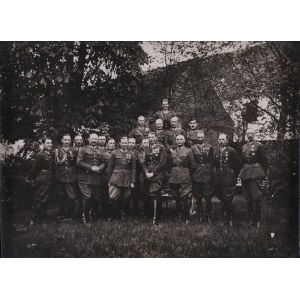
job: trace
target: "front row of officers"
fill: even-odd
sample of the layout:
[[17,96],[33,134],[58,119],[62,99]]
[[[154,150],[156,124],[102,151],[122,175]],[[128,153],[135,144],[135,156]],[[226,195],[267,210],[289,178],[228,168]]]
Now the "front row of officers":
[[[260,227],[261,217],[261,201],[263,194],[261,187],[261,182],[265,176],[267,161],[262,144],[254,140],[255,131],[247,130],[248,143],[243,146],[241,160],[235,150],[227,145],[227,137],[224,133],[218,136],[218,147],[214,150],[212,146],[205,142],[205,136],[203,131],[197,130],[187,147],[186,136],[180,133],[174,137],[174,144],[165,145],[166,140],[162,135],[163,131],[159,132],[152,132],[142,127],[138,127],[130,133],[136,137],[122,137],[120,141],[120,149],[115,149],[115,139],[110,139],[106,142],[105,136],[99,136],[95,133],[89,134],[89,146],[83,147],[81,136],[75,136],[75,147],[71,147],[71,138],[69,134],[65,134],[62,139],[62,146],[52,151],[52,141],[49,137],[43,140],[43,149],[37,156],[32,169],[32,176],[36,184],[36,210],[33,222],[43,220],[46,216],[47,202],[53,189],[60,206],[60,215],[65,218],[72,218],[87,223],[98,219],[101,212],[108,221],[114,218],[124,218],[129,210],[129,203],[132,203],[131,211],[137,215],[143,199],[143,206],[142,213],[153,220],[153,224],[157,225],[160,219],[161,205],[161,191],[164,186],[169,186],[172,196],[176,201],[176,207],[179,219],[187,223],[189,222],[192,195],[196,200],[198,218],[200,222],[212,223],[212,198],[214,193],[222,204],[224,222],[232,226],[234,221],[234,215],[233,200],[236,189],[237,177],[241,177],[244,195],[247,201],[249,217],[249,225]],[[205,202],[205,211],[202,205],[203,198]]]

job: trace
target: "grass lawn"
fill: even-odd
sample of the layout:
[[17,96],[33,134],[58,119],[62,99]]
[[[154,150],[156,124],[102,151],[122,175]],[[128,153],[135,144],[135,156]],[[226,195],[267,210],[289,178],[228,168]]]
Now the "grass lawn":
[[297,257],[298,253],[297,244],[298,239],[297,230],[292,228],[287,208],[263,205],[263,220],[261,229],[246,227],[247,215],[245,200],[241,196],[237,196],[234,201],[236,220],[235,226],[229,227],[225,225],[219,220],[221,214],[219,201],[214,201],[214,225],[199,225],[194,218],[189,225],[179,223],[174,216],[172,206],[170,210],[170,215],[161,222],[156,231],[149,220],[129,218],[125,221],[114,221],[110,223],[103,221],[99,221],[88,226],[83,224],[71,223],[65,223],[61,221],[56,221],[50,212],[48,221],[40,225],[28,226],[31,215],[31,211],[13,214],[10,220],[4,225],[2,252],[4,257]]

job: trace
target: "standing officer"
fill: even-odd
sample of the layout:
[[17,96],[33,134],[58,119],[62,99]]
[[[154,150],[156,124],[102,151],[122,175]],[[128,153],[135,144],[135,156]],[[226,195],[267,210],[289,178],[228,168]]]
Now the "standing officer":
[[[98,136],[95,132],[89,135],[89,145],[80,149],[77,159],[78,173],[78,178],[79,186],[82,196],[83,222],[89,222],[93,219],[97,219],[99,212],[99,203],[101,203],[101,185],[101,173],[105,167],[105,160],[103,150],[100,150],[97,145],[98,143]],[[95,215],[89,215],[91,210]]]
[[189,217],[189,197],[192,191],[192,179],[190,174],[194,172],[196,165],[192,150],[184,146],[185,140],[184,135],[178,135],[176,138],[176,142],[178,147],[175,149],[171,149],[171,154],[170,158],[171,170],[169,181],[172,195],[176,199],[179,218],[182,218],[188,225]]
[[137,123],[137,127],[133,129],[132,130],[129,134],[129,138],[135,138],[136,142],[137,145],[140,146],[143,138],[148,138],[149,128],[145,126],[145,117],[143,116],[139,116],[138,119]]
[[187,132],[187,136],[186,143],[188,147],[191,147],[193,144],[198,143],[197,134],[200,130],[201,133],[201,130],[197,129],[198,125],[196,119],[191,119],[189,123],[189,125],[190,129]]
[[[149,137],[150,147],[147,149],[145,149],[145,154],[140,156],[140,162],[142,166],[146,179],[145,177],[144,187],[149,187],[148,193],[150,201],[152,199],[153,209],[153,224],[157,225],[159,217],[159,212],[161,193],[162,186],[165,174],[166,165],[167,159],[166,151],[164,147],[157,143],[157,135],[153,132],[149,132],[148,137]],[[146,204],[146,214],[150,213],[149,212],[150,205]]]
[[98,146],[99,149],[104,150],[106,145],[106,136],[104,135],[99,135]]
[[219,147],[215,152],[215,162],[216,172],[215,177],[216,183],[215,190],[215,194],[222,203],[223,217],[224,215],[225,222],[231,226],[233,225],[234,211],[232,202],[235,194],[236,188],[237,177],[240,170],[240,162],[236,151],[232,147],[227,146],[228,140],[226,134],[220,134],[218,140]]
[[73,147],[77,153],[78,155],[79,149],[80,148],[84,146],[83,141],[83,139],[81,134],[77,134],[74,138],[74,147]]
[[169,150],[171,149],[175,149],[177,146],[176,142],[176,138],[178,135],[182,135],[185,137],[186,135],[184,130],[179,127],[178,122],[178,117],[174,116],[176,117],[171,118],[170,122],[171,124],[171,129],[166,132],[166,142],[167,152],[171,151]]
[[166,149],[167,143],[166,144],[167,139],[166,134],[166,130],[163,129],[163,123],[162,119],[158,119],[155,121],[155,125],[156,129],[155,132],[157,139],[157,143],[164,146]]
[[56,192],[60,207],[60,217],[68,219],[79,217],[79,201],[78,196],[76,190],[76,165],[77,155],[76,150],[70,147],[71,143],[71,137],[69,133],[65,133],[62,138],[62,147],[57,148],[54,153],[55,169],[55,180]]
[[163,128],[166,129],[170,129],[171,126],[170,122],[171,118],[175,117],[176,116],[174,112],[171,110],[169,110],[169,106],[168,99],[163,99],[161,104],[162,110],[155,113],[150,119],[150,125],[158,119],[164,120],[163,121]]
[[39,222],[45,220],[47,211],[47,206],[50,196],[53,180],[53,169],[54,165],[53,160],[53,156],[51,151],[52,147],[52,139],[48,137],[42,139],[43,149],[38,153],[31,170],[31,176],[34,181],[36,186],[35,201],[35,211],[33,220],[29,223],[32,225],[36,222]]
[[126,204],[131,194],[131,188],[134,188],[135,179],[136,161],[133,153],[128,150],[128,141],[127,137],[122,137],[120,143],[121,149],[114,150],[111,155],[108,162],[107,172],[109,181],[109,196],[111,203],[110,207],[112,208],[111,215],[113,218],[120,210],[122,220],[125,216]]
[[[196,162],[196,169],[193,175],[193,194],[196,198],[197,202],[197,210],[200,223],[204,221],[211,223],[212,206],[213,186],[213,173],[214,157],[214,153],[213,149],[211,145],[205,142],[205,136],[204,132],[199,130],[195,139],[194,138],[195,144],[190,147],[192,151]],[[202,202],[202,198],[206,199],[205,200],[206,206],[206,215],[203,214]]]
[[248,129],[246,133],[248,139],[248,143],[243,146],[242,151],[242,161],[243,165],[242,169],[240,173],[240,177],[242,181],[243,192],[246,199],[248,207],[249,223],[248,225],[255,225],[259,228],[261,225],[261,206],[260,204],[263,197],[263,192],[261,186],[262,181],[265,177],[266,171],[267,171],[268,163],[264,150],[264,148],[262,144],[254,140],[255,134],[256,133],[254,129]]

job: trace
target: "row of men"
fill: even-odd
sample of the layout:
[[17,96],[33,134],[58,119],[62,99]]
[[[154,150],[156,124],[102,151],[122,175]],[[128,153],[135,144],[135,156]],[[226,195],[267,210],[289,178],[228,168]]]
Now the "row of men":
[[[164,184],[168,183],[176,203],[178,214],[183,221],[188,222],[190,213],[190,196],[194,195],[197,200],[197,212],[200,221],[211,222],[212,206],[212,195],[216,195],[222,204],[224,219],[229,225],[233,225],[234,213],[232,202],[235,193],[237,176],[241,178],[245,197],[248,204],[249,224],[259,226],[261,219],[260,204],[263,194],[260,183],[265,176],[267,161],[262,144],[254,140],[255,131],[247,130],[248,143],[243,146],[241,159],[233,148],[227,146],[228,140],[226,134],[220,134],[218,140],[218,147],[214,150],[212,146],[205,142],[204,132],[195,128],[193,134],[174,133],[175,144],[169,143],[170,139],[165,137],[171,134],[162,129],[164,139],[161,132],[152,132],[143,125],[144,118],[139,116],[138,127],[129,134],[132,138],[123,137],[120,141],[120,149],[115,149],[115,139],[109,139],[106,145],[106,138],[93,133],[89,135],[89,145],[81,148],[82,136],[75,137],[75,148],[70,148],[71,138],[69,134],[65,134],[62,139],[62,146],[52,151],[52,140],[48,138],[43,140],[44,148],[38,155],[32,169],[32,176],[36,183],[36,210],[35,219],[44,219],[46,212],[46,206],[53,184],[53,176],[55,189],[62,207],[62,214],[70,214],[79,219],[83,216],[84,223],[99,217],[99,206],[101,205],[109,219],[119,216],[124,217],[128,204],[128,200],[132,197],[134,204],[134,210],[137,211],[140,198],[144,203],[144,213],[152,216],[154,225],[158,223],[161,203],[161,191]],[[207,209],[202,210],[202,201],[204,197]],[[162,120],[157,118],[156,123],[160,126]]]

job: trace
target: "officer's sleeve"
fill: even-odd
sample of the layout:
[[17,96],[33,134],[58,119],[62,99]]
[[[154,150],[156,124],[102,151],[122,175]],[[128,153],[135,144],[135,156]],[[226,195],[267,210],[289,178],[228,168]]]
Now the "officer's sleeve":
[[190,150],[188,152],[188,158],[190,171],[193,173],[194,172],[196,168],[196,164],[193,152],[194,151]]
[[138,157],[138,161],[140,165],[141,165],[144,172],[147,173],[148,171],[147,165],[146,162],[146,151],[145,151],[141,153],[139,153]]
[[154,175],[157,175],[166,168],[167,160],[167,154],[165,148],[162,146],[160,149],[160,160],[158,164],[154,170],[153,171]]
[[86,153],[85,148],[80,148],[79,151],[77,159],[77,166],[83,169],[90,171],[92,171],[92,166],[89,165],[84,162],[85,154]]
[[260,162],[261,165],[264,171],[266,172],[266,171],[268,167],[268,160],[265,153],[263,145],[259,145],[257,149]]
[[39,154],[38,154],[33,164],[30,174],[31,177],[34,181],[36,179],[37,175],[40,170],[42,159],[41,155]]
[[110,179],[110,178],[114,169],[115,165],[115,151],[113,151],[108,161],[107,171],[106,172],[108,176],[109,181]]
[[105,157],[105,153],[106,152],[102,151],[101,162],[99,166],[99,172],[102,172],[104,170],[107,165],[107,163]]
[[131,183],[135,183],[136,177],[136,159],[134,154],[132,154],[131,159],[130,165],[131,171]]
[[232,164],[235,171],[236,176],[238,176],[239,173],[241,169],[241,162],[239,157],[236,151],[237,150],[232,149]]

